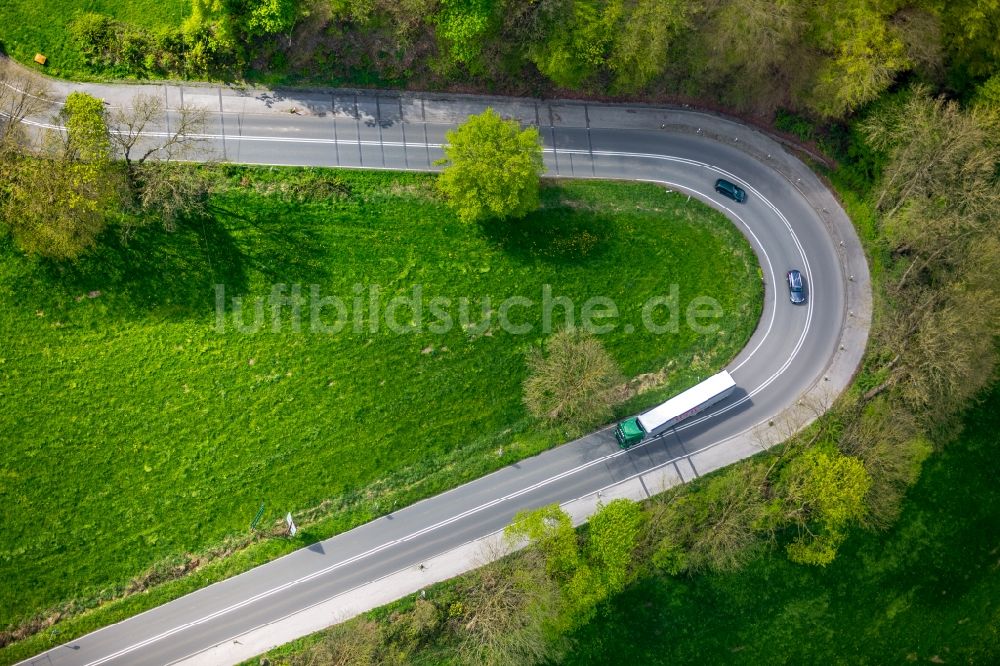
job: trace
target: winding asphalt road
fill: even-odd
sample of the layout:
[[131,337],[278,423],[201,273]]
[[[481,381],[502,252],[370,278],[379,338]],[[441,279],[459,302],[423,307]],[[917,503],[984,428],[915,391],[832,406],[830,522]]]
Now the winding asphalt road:
[[[782,439],[820,414],[849,382],[863,355],[870,317],[870,289],[864,255],[849,220],[822,183],[778,143],[752,129],[717,116],[678,109],[508,99],[338,91],[284,93],[172,86],[145,86],[143,90],[163,97],[169,109],[195,104],[210,109],[211,121],[198,157],[247,163],[433,170],[446,130],[489,104],[503,114],[540,127],[549,175],[646,180],[689,194],[723,211],[748,238],[760,261],[765,292],[762,318],[748,345],[728,367],[739,387],[733,397],[660,437],[624,452],[618,449],[609,428],[517,464],[127,620],[52,649],[24,663],[93,666],[104,664],[169,664],[209,654],[205,651],[263,631],[274,623],[351,590],[364,595],[366,585],[502,529],[519,509],[613,494],[618,487],[640,487],[644,497],[736,461]],[[84,89],[114,104],[126,104],[138,87],[53,83],[54,104],[73,89]],[[809,299],[804,307],[790,304],[782,276],[794,266],[806,275]],[[750,194],[744,205],[719,197],[712,188],[718,176],[740,183]],[[224,658],[216,651],[210,661],[231,663],[253,655],[237,651]],[[177,114],[171,110],[156,131],[168,131]],[[49,117],[30,120],[38,126],[54,123]]]

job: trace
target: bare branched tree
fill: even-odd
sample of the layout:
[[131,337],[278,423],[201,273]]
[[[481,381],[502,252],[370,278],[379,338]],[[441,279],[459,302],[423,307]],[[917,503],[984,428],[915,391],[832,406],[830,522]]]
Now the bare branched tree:
[[109,129],[112,142],[124,161],[127,184],[136,214],[120,227],[123,236],[127,238],[138,224],[148,223],[151,218],[158,219],[168,231],[174,229],[178,217],[183,214],[196,214],[203,211],[207,201],[208,184],[197,170],[173,168],[169,163],[186,158],[203,145],[207,114],[204,109],[186,106],[171,112],[166,109],[163,100],[154,95],[140,94],[133,99],[130,106],[114,109],[108,115]]
[[503,559],[479,570],[462,596],[462,612],[456,629],[461,641],[457,652],[461,663],[492,666],[518,666],[540,662],[551,655],[554,645],[547,635],[546,628],[555,618],[559,604],[559,592],[555,582],[546,575],[540,553],[528,551],[517,557]]
[[44,112],[52,105],[48,99],[49,91],[44,80],[25,71],[5,58],[0,57],[0,148],[6,148],[26,141],[26,132],[22,121]]
[[706,487],[697,492],[685,492],[650,514],[650,533],[659,536],[653,561],[672,572],[709,570],[732,571],[740,568],[755,552],[755,546],[773,537],[773,527],[768,518],[768,497],[766,493],[767,467],[759,463],[744,463],[728,469],[710,481]]
[[873,115],[863,125],[870,145],[890,153],[876,204],[883,213],[883,230],[895,257],[898,279],[888,285],[889,308],[873,333],[875,357],[882,365],[871,369],[885,379],[865,394],[868,401],[891,389],[932,420],[935,415],[950,414],[990,381],[994,366],[993,341],[1000,324],[1000,294],[994,278],[1000,268],[1000,230],[995,221],[1000,215],[1000,191],[996,186],[996,166],[1000,161],[1000,147],[993,137],[983,109],[966,110],[947,100],[932,97],[925,87],[915,87],[905,101]]
[[367,666],[384,663],[380,657],[380,652],[384,646],[382,631],[377,623],[366,619],[359,619],[346,623],[337,625],[326,632],[322,640],[306,652],[304,662],[307,666]]
[[[698,59],[705,77],[710,80],[738,107],[768,113],[790,99],[792,90],[798,89],[817,66],[817,58],[800,45],[806,29],[806,6],[792,2],[776,3],[770,0],[746,0],[738,2],[728,0],[709,6],[703,30],[704,42],[698,46],[705,49],[705,57]],[[732,86],[724,83],[738,78],[746,85]]]
[[119,150],[129,169],[140,166],[152,157],[160,161],[169,161],[182,158],[203,142],[208,113],[202,108],[183,106],[170,115],[171,123],[166,122],[168,112],[161,97],[148,94],[138,94],[129,107],[114,108],[109,114],[108,121],[113,143]]

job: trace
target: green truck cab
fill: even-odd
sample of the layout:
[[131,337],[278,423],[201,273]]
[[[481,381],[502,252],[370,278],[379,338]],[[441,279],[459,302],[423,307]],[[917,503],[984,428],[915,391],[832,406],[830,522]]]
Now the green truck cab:
[[620,421],[614,433],[621,449],[627,449],[643,441],[648,435],[657,436],[676,426],[680,422],[723,400],[733,393],[736,386],[735,382],[729,373],[724,370],[693,387],[642,414]]
[[640,442],[645,437],[646,433],[640,424],[637,417],[632,417],[619,423],[615,431],[615,435],[620,447],[626,449]]

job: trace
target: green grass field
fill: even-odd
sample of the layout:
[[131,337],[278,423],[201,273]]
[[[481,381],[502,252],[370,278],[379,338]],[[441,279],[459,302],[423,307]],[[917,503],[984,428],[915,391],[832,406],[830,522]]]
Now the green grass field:
[[835,562],[824,570],[797,566],[778,554],[759,558],[743,572],[730,575],[702,575],[690,579],[656,578],[641,580],[606,609],[602,616],[577,634],[571,664],[619,663],[866,664],[938,663],[992,664],[1000,661],[1000,491],[994,471],[1000,425],[1000,388],[998,384],[986,401],[967,415],[964,436],[927,462],[919,483],[910,492],[900,522],[886,534],[857,533],[842,549]]
[[[558,443],[564,434],[532,423],[519,400],[526,349],[542,340],[540,308],[518,308],[511,318],[536,325],[528,336],[456,326],[448,333],[353,332],[350,325],[338,335],[310,331],[306,304],[302,332],[294,332],[288,307],[275,334],[268,323],[258,333],[216,332],[214,284],[225,284],[228,296],[267,297],[274,283],[313,285],[350,303],[354,284],[382,286],[382,302],[422,284],[424,298],[469,296],[475,313],[480,298],[520,295],[540,301],[543,283],[580,304],[590,296],[610,296],[622,311],[617,330],[600,337],[628,376],[657,370],[672,362],[668,385],[631,402],[630,408],[683,387],[730,359],[755,327],[762,298],[757,266],[748,245],[724,216],[647,184],[564,182],[543,188],[544,209],[522,222],[461,226],[432,194],[432,177],[426,175],[217,167],[220,182],[211,219],[181,226],[173,235],[146,229],[124,247],[115,242],[71,268],[23,259],[5,240],[0,251],[0,337],[0,448],[0,627],[72,598],[86,598],[127,581],[157,562],[218,543],[228,535],[244,533],[261,502],[267,503],[263,524],[328,500],[343,517],[302,538],[321,537]],[[713,296],[723,305],[719,334],[699,335],[682,325],[678,334],[653,335],[640,326],[639,306],[651,296],[668,293],[670,283],[679,283],[681,306],[697,295]]]
[[69,34],[67,26],[76,15],[83,12],[99,12],[144,28],[153,29],[178,27],[190,11],[190,0],[4,0],[0,5],[0,46],[11,56],[23,63],[36,67],[32,62],[36,53],[44,53],[49,59],[45,67],[38,69],[54,76],[81,79],[94,79],[94,72],[86,67],[81,53]]

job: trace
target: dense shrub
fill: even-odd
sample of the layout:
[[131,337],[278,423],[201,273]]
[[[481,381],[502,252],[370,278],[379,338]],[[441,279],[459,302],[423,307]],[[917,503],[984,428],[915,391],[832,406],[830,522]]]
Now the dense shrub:
[[71,21],[69,30],[89,65],[119,77],[145,78],[219,75],[234,71],[241,63],[240,52],[219,22],[187,23],[182,30],[152,32],[98,13],[88,12],[78,16]]

